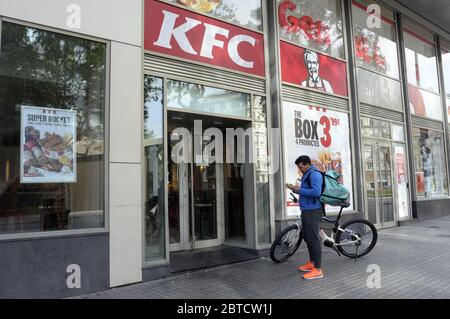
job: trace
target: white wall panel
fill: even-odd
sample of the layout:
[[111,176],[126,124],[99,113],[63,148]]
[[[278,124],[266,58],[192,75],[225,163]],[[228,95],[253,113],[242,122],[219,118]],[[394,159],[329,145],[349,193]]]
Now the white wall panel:
[[[52,0],[0,0],[0,15],[25,21],[85,34],[134,45],[141,46],[142,10],[142,0]],[[77,29],[68,28],[67,21],[71,13],[67,13],[67,7],[72,4],[76,4],[80,7],[81,17],[81,28]]]
[[130,162],[137,163],[141,162],[141,152],[142,104],[143,97],[142,86],[142,75],[143,71],[142,62],[142,54],[140,48],[122,44],[115,42],[111,42],[111,75],[110,94],[111,98],[110,103],[110,162]]

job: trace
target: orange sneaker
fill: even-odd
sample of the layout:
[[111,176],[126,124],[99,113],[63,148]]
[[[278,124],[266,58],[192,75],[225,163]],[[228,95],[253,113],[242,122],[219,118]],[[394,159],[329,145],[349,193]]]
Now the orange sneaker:
[[314,264],[310,261],[308,261],[305,265],[301,266],[300,266],[297,268],[298,270],[303,272],[307,272],[311,271],[314,267]]
[[313,269],[309,272],[308,273],[303,275],[303,279],[305,279],[309,280],[323,278],[323,273],[321,269],[318,269],[313,267]]

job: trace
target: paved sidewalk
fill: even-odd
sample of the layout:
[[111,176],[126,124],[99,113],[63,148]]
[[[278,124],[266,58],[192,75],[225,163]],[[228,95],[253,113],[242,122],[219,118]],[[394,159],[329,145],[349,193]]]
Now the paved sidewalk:
[[[450,217],[379,231],[379,238],[376,248],[368,255],[355,261],[343,256],[338,257],[336,253],[326,248],[323,251],[323,263],[325,278],[308,282],[302,279],[295,267],[306,260],[307,254],[303,242],[300,250],[286,263],[276,264],[269,259],[263,258],[180,275],[159,280],[122,287],[83,296],[80,298],[181,298],[185,299],[196,298],[202,299],[217,298],[269,298],[353,298],[357,299],[370,298],[450,298]],[[367,288],[367,280],[370,273],[366,270],[370,264],[379,265],[381,270],[381,289],[371,289]]]

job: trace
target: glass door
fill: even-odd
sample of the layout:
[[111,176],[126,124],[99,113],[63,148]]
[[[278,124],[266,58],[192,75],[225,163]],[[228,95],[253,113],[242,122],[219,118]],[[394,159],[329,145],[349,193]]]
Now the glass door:
[[394,145],[395,169],[395,178],[397,205],[398,219],[408,219],[410,216],[410,207],[408,175],[407,163],[406,154],[406,147],[404,144],[396,143]]
[[392,168],[392,150],[389,144],[376,141],[364,141],[363,145],[364,163],[364,172],[366,204],[367,218],[379,228],[395,226],[395,207]]
[[[172,160],[169,160],[168,167],[168,205],[169,227],[169,233],[170,251],[175,251],[192,249],[191,224],[192,219],[190,202],[191,177],[191,163],[176,163]],[[172,142],[169,142],[169,154],[171,154],[172,147],[174,146]]]
[[[220,199],[221,189],[220,185],[223,184],[223,178],[217,163],[177,163],[170,159],[168,166],[168,188],[169,192],[168,201],[169,229],[170,251],[176,251],[217,246],[221,244],[222,232],[220,206],[224,204]],[[172,149],[177,142],[171,142],[169,137],[169,147],[168,154],[172,154]]]
[[392,153],[391,148],[389,144],[381,144],[381,142],[378,146],[379,164],[380,162],[379,169],[378,192],[380,207],[379,212],[381,227],[386,227],[395,226],[395,217],[394,210],[395,204],[394,200],[392,160]]
[[[221,227],[219,227],[218,200],[220,191],[218,186],[224,184],[220,176],[217,162],[209,163],[209,159],[203,158],[202,163],[192,163],[192,185],[191,189],[192,219],[192,229],[194,229],[193,248],[201,248],[221,245]],[[204,138],[204,136],[199,136],[202,143],[202,151],[209,141],[209,138]],[[194,141],[198,140],[194,135]]]

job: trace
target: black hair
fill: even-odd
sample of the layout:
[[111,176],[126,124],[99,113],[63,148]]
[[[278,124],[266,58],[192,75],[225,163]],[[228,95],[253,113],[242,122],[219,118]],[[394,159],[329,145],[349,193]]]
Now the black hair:
[[310,157],[306,155],[303,155],[299,157],[295,160],[295,165],[299,165],[297,164],[302,163],[303,165],[307,165],[307,164],[311,165],[311,161]]

